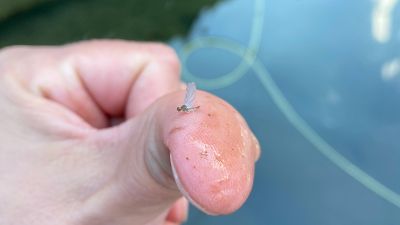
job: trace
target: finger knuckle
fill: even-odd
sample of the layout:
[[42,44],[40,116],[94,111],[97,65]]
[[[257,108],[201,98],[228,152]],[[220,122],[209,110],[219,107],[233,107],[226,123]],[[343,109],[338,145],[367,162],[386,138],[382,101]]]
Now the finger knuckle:
[[162,61],[167,62],[168,65],[178,71],[180,70],[180,62],[178,57],[174,49],[171,47],[163,43],[154,43],[152,44],[151,45],[152,51],[154,52],[158,59]]

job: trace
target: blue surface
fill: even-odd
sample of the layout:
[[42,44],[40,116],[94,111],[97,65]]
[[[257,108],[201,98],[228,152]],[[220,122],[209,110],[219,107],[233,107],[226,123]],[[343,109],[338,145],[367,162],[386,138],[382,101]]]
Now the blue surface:
[[400,1],[392,0],[360,1],[322,0],[232,0],[222,2],[214,8],[205,10],[199,18],[188,37],[175,39],[170,42],[179,53],[183,64],[184,79],[197,82],[199,88],[208,90],[228,101],[242,113],[259,139],[263,150],[262,156],[257,164],[254,188],[250,198],[240,210],[232,215],[219,217],[209,217],[192,207],[188,224],[290,224],[303,225],[338,224],[389,225],[400,224]]

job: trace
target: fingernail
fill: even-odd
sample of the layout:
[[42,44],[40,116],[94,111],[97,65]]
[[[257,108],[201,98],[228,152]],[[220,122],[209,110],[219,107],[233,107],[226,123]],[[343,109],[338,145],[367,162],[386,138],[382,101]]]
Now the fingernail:
[[255,155],[256,153],[255,157],[255,161],[258,161],[260,157],[261,153],[261,150],[259,142],[255,135],[252,132],[252,136],[253,142],[255,146],[255,152],[256,150]]
[[188,214],[189,204],[187,199],[183,197],[180,201],[181,201],[180,207],[181,207],[180,213],[181,212],[182,212],[181,219],[182,217],[182,222],[186,222],[188,219]]

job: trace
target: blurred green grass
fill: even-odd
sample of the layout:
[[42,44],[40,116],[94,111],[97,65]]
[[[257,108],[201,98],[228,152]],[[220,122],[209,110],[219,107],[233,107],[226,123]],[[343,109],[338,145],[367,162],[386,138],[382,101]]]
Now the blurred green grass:
[[176,35],[185,36],[201,9],[213,6],[218,0],[94,0],[0,0],[0,47],[19,44],[44,45],[50,45],[61,44],[74,41],[97,38],[118,38],[132,40],[165,41]]
[[1,0],[0,3],[0,21],[1,21],[10,16],[19,12],[27,10],[41,3],[51,1],[49,0]]

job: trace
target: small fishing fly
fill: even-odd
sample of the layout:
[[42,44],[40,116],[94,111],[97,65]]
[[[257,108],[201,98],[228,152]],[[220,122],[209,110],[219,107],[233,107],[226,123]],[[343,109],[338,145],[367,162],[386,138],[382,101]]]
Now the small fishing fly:
[[194,106],[194,102],[196,94],[196,87],[195,83],[191,82],[192,83],[188,83],[186,89],[186,94],[184,100],[184,104],[181,106],[177,107],[177,111],[179,112],[181,111],[186,112],[190,112],[194,111],[200,107],[201,106]]

